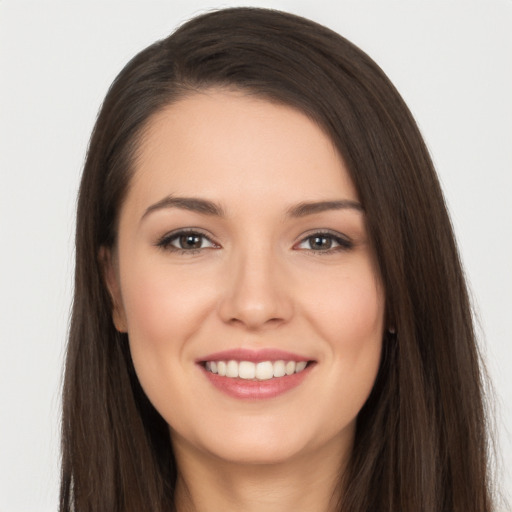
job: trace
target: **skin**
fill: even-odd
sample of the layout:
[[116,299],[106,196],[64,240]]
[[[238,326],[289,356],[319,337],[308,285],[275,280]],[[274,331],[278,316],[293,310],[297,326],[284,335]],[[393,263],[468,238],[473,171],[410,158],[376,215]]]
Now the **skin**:
[[[114,253],[107,255],[107,282],[115,304],[113,316],[117,329],[128,333],[136,373],[149,398],[168,424],[179,471],[176,502],[179,511],[333,510],[339,480],[353,444],[356,417],[371,391],[379,366],[384,325],[384,294],[365,224],[364,212],[358,207],[330,208],[295,216],[289,212],[303,203],[343,200],[358,204],[358,195],[341,158],[327,135],[312,121],[298,110],[234,91],[210,90],[188,96],[158,113],[150,122],[142,141],[131,186],[120,212],[118,240]],[[265,400],[242,400],[228,396],[214,387],[196,361],[211,353],[241,347],[250,349],[275,348],[303,355],[315,363],[302,383],[284,394]],[[190,210],[165,201],[167,197],[204,199],[215,203],[224,216]],[[199,249],[180,249],[180,239],[168,235],[189,227],[199,233]],[[318,245],[312,235],[326,232]]]

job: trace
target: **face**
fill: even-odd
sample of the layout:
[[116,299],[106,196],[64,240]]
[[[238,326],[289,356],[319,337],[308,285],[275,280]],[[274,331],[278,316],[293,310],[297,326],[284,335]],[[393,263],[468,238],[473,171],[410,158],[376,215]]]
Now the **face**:
[[172,442],[178,452],[197,451],[234,462],[268,463],[307,457],[324,449],[336,454],[351,448],[356,416],[371,391],[379,367],[383,330],[384,298],[358,195],[341,158],[326,135],[313,121],[297,110],[236,92],[212,90],[186,97],[154,116],[144,137],[129,191],[120,212],[118,244],[110,259],[108,283],[115,302],[114,321],[119,330],[128,332],[131,354],[140,383],[156,409],[169,424]]

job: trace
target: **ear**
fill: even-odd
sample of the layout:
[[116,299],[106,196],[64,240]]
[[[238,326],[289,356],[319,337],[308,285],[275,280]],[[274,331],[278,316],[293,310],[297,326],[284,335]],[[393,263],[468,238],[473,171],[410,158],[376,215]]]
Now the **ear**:
[[99,260],[103,275],[104,281],[111,298],[112,304],[112,318],[115,328],[120,332],[127,332],[127,326],[126,317],[121,295],[119,272],[116,255],[113,253],[111,249],[101,246],[99,253]]

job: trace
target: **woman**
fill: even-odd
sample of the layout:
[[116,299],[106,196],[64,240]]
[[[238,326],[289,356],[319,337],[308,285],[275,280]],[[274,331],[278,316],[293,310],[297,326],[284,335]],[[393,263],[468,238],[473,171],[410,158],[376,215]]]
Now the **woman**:
[[78,200],[75,295],[64,386],[61,510],[167,510],[466,511],[491,511],[480,367],[465,284],[445,204],[429,155],[408,109],[381,70],[364,53],[334,32],[304,19],[275,11],[239,8],[199,16],[137,55],[118,76],[105,99],[91,141]]

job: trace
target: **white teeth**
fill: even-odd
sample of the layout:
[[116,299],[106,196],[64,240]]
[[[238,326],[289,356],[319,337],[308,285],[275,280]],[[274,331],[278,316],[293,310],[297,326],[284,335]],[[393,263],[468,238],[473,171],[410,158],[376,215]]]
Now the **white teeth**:
[[296,367],[296,363],[293,361],[288,361],[285,366],[285,369],[286,375],[292,375],[294,372],[295,374]]
[[302,362],[297,362],[296,365],[295,369],[295,373],[298,373],[305,369],[307,362],[305,361],[300,361]]
[[235,360],[231,360],[227,362],[226,369],[226,376],[229,377],[233,378],[237,378],[239,374],[238,368],[238,364]]
[[242,361],[230,360],[228,361],[209,361],[205,363],[206,370],[219,375],[231,378],[239,378],[247,380],[268,380],[273,378],[277,378],[303,371],[307,365],[306,361],[297,362],[280,360],[276,361],[264,361],[257,363],[249,361]]
[[250,379],[254,379],[256,375],[256,366],[253,362],[245,361],[241,361],[238,366],[238,370],[239,376],[240,378],[250,380]]
[[280,360],[275,362],[274,361],[273,369],[273,373],[274,377],[282,377],[286,374],[285,367],[285,361]]
[[256,378],[259,380],[268,380],[272,378],[273,376],[273,365],[271,361],[267,361],[263,362],[259,362],[256,366]]
[[[221,376],[225,376],[226,374],[226,363],[223,361],[218,361],[217,364],[218,375]],[[213,368],[211,370],[213,373]]]

